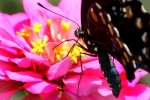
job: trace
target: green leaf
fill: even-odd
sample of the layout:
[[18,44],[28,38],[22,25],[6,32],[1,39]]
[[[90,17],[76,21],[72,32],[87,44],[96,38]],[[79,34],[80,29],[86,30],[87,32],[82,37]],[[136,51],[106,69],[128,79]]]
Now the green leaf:
[[49,0],[50,3],[54,5],[56,5],[61,1],[59,0]]
[[21,0],[0,0],[0,11],[2,12],[9,13],[13,13],[23,11],[22,3]]
[[140,83],[144,84],[150,87],[150,74],[149,74],[145,76],[140,80]]
[[28,95],[28,92],[20,90],[18,90],[11,98],[10,100],[23,100],[24,97]]

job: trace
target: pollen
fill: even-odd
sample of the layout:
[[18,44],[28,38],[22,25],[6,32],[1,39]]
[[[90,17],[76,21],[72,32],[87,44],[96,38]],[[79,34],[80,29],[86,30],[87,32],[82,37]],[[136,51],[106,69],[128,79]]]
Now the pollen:
[[32,48],[32,52],[33,52],[40,55],[43,54],[48,42],[48,37],[46,36],[45,35],[43,39],[41,38],[40,38],[35,41],[31,41]]
[[50,19],[47,20],[47,25],[50,26],[51,26],[52,22],[52,20]]
[[43,24],[38,23],[34,23],[32,28],[33,32],[38,33],[41,31],[42,25]]
[[71,23],[63,20],[61,20],[61,26],[62,30],[66,32],[70,30],[69,29],[71,28]]
[[[65,43],[60,48],[58,48],[55,50],[56,58],[57,60],[61,60],[63,57],[67,56],[68,53],[70,54],[68,56],[71,60],[73,63],[77,63],[78,62],[78,58],[81,56],[82,58],[83,56],[81,56],[81,52],[83,52],[83,49],[77,46],[76,46],[70,51],[71,46],[68,43]],[[70,52],[69,51],[70,51]]]
[[83,52],[83,49],[77,46],[75,46],[71,52],[69,54],[69,58],[75,63],[79,62],[78,61],[78,58],[81,57],[83,57],[83,55],[81,55],[81,52]]
[[59,61],[60,60],[68,54],[69,50],[70,47],[68,43],[64,43],[64,44],[54,50],[56,57],[55,55],[56,59],[57,60]]
[[29,37],[31,32],[29,31],[31,30],[25,29],[24,29],[20,32],[16,32],[17,35],[23,37],[24,38],[28,38]]

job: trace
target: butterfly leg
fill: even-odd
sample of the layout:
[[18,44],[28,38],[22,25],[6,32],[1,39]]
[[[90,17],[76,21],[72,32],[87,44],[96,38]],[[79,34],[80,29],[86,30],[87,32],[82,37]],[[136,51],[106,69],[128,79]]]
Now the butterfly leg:
[[85,47],[80,44],[78,40],[74,39],[67,39],[69,40],[65,40],[56,45],[53,49],[55,49],[60,45],[66,42],[70,42],[71,41],[76,42],[74,43],[73,44],[65,57],[63,57],[63,59],[67,57],[68,57],[68,56],[73,49],[76,45],[80,47],[85,48]]
[[77,90],[77,94],[79,94],[80,87],[81,79],[82,81],[82,76],[84,72],[82,61],[82,55],[86,55],[95,57],[96,55],[97,54],[86,53],[82,53],[81,51],[79,58],[80,64],[81,68],[80,66],[81,70],[81,73],[79,78]]
[[58,46],[66,42],[68,42],[72,41],[76,43],[78,43],[78,40],[72,39],[68,39],[66,40],[65,40],[56,45],[53,49],[57,48]]

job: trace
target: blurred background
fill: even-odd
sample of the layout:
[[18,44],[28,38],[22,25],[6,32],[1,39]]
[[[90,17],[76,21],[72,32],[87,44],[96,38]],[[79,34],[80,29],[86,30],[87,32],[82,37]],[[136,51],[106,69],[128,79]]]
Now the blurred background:
[[[0,12],[12,13],[16,12],[23,11],[22,5],[21,2],[23,0],[0,0]],[[150,0],[141,0],[139,1],[143,2],[143,4],[148,11],[150,12],[150,8],[149,3],[150,5]],[[60,0],[50,0],[48,1],[55,5],[57,5],[57,2],[58,4]]]
[[[23,11],[22,0],[0,0],[0,12],[2,12],[9,13],[9,14],[21,11]],[[49,2],[55,5],[57,5],[58,4],[60,0],[49,0]]]

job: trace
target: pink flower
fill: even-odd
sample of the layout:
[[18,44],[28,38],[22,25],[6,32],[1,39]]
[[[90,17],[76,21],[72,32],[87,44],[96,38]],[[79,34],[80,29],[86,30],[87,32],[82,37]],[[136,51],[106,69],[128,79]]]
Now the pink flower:
[[[80,77],[80,73],[78,73],[71,71],[76,67],[77,57],[75,56],[79,56],[79,52],[78,54],[72,52],[66,59],[61,59],[68,53],[67,48],[70,48],[68,43],[61,45],[57,48],[53,49],[56,45],[65,39],[71,38],[75,35],[71,34],[74,32],[76,26],[72,25],[72,23],[67,21],[59,16],[55,15],[52,12],[51,14],[36,4],[39,2],[49,8],[57,10],[59,14],[63,14],[59,9],[52,6],[48,4],[46,0],[40,1],[42,0],[36,1],[38,0],[28,1],[24,0],[23,2],[25,9],[26,13],[20,13],[13,15],[7,15],[1,13],[0,19],[2,23],[0,25],[0,29],[1,33],[0,38],[0,72],[1,78],[0,82],[3,84],[7,84],[5,88],[1,90],[0,99],[6,99],[5,97],[11,98],[13,94],[15,94],[19,90],[27,92],[26,100],[32,96],[32,98],[41,98],[46,100],[49,98],[53,98],[54,100],[59,99],[66,99],[64,98],[73,99],[77,99],[77,95],[78,83]],[[80,48],[77,47],[75,50],[80,51]],[[86,93],[87,92],[83,90]]]
[[[83,72],[81,72],[81,66],[78,57],[83,50],[76,46],[73,50],[68,57],[65,57],[70,49],[72,42],[63,43],[56,48],[54,47],[64,40],[69,39],[75,38],[73,33],[77,26],[73,23],[63,18],[44,9],[37,4],[38,1],[47,8],[52,10],[73,20],[80,24],[80,10],[81,0],[73,0],[75,1],[67,0],[62,0],[57,8],[51,5],[45,0],[23,0],[23,5],[26,13],[20,13],[12,15],[0,14],[0,78],[0,83],[2,87],[0,89],[0,100],[4,99],[8,100],[19,91],[24,91],[25,95],[24,99],[27,100],[86,100],[106,100],[116,100],[111,91],[105,78],[102,73],[103,73],[100,69],[100,65],[98,61],[97,57],[90,57],[84,56],[82,60],[83,66]],[[150,89],[144,85],[138,84],[139,76],[131,83],[128,82],[121,64],[115,60],[115,64],[120,74],[122,81],[122,89],[118,100],[141,100],[141,98],[150,99],[148,93]]]
[[[1,88],[0,99],[5,99],[9,100],[18,90],[25,91],[28,95],[24,98],[27,99],[32,96],[33,99],[39,97],[47,100],[46,98],[51,96],[54,100],[58,99],[65,98],[64,94],[75,97],[72,93],[64,91],[67,86],[64,80],[65,80],[67,75],[71,69],[74,65],[73,60],[69,58],[62,59],[68,51],[63,50],[69,44],[61,45],[58,48],[54,49],[55,46],[63,40],[72,36],[68,34],[73,32],[75,26],[71,23],[60,17],[49,13],[41,8],[41,7],[37,5],[37,1],[43,4],[49,8],[53,8],[59,12],[57,13],[62,13],[59,9],[49,5],[47,1],[43,0],[38,0],[28,1],[24,0],[23,2],[25,9],[26,13],[20,13],[12,15],[1,14],[0,17],[1,24],[0,25],[0,82],[1,86],[4,86],[4,88]],[[72,84],[73,87],[75,85],[79,82],[75,81]],[[27,8],[30,6],[30,9]],[[77,81],[76,77],[75,78]]]

